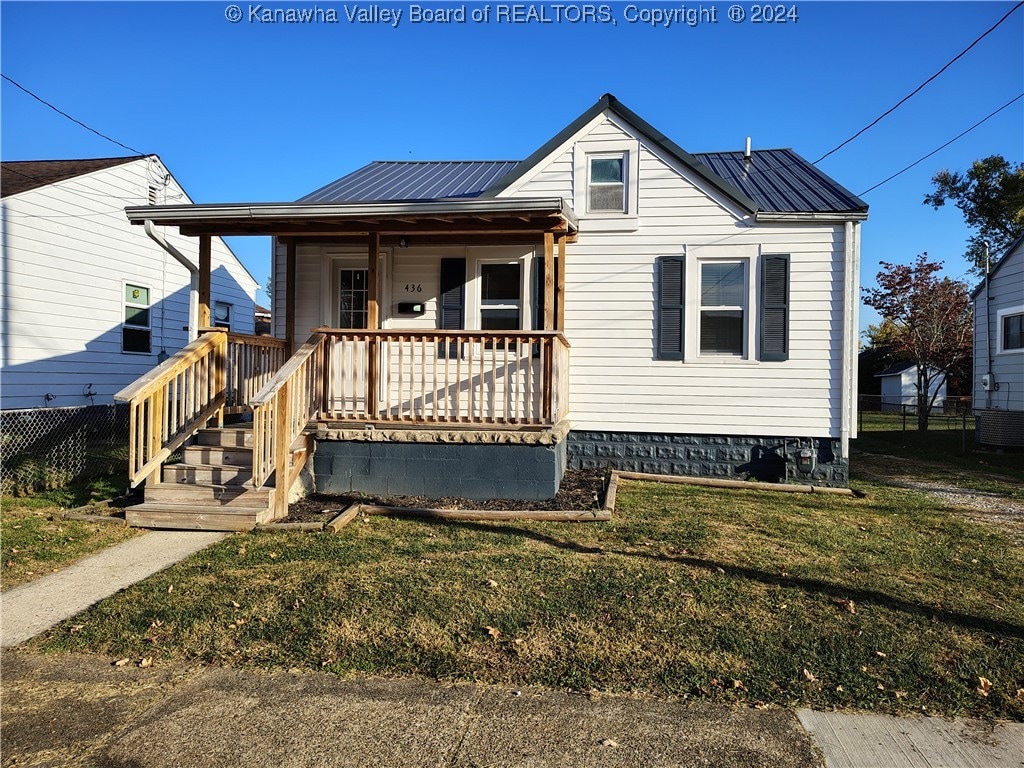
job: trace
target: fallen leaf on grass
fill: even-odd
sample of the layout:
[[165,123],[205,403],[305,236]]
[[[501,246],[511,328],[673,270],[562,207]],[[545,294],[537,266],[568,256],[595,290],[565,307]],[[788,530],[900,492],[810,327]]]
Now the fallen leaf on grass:
[[485,628],[489,636],[491,636],[495,641],[499,639],[501,635],[501,631],[494,627],[490,626],[486,626]]
[[1018,688],[1016,692],[1016,698],[1019,700],[1024,700],[1024,688]]
[[608,747],[617,747],[619,746],[618,742],[612,739],[606,738],[599,742],[601,746]]
[[237,602],[233,600],[232,599],[231,604],[232,606],[237,609],[241,607],[241,605]]
[[854,601],[850,599],[835,599],[833,602],[851,614],[856,615],[857,611],[856,605]]
[[979,677],[979,685],[977,689],[976,688],[978,694],[984,697],[987,697],[992,684],[990,680],[984,677]]
[[70,633],[75,633],[80,631],[86,626],[83,624],[79,624],[72,626],[70,629]]
[[486,583],[488,587],[489,587],[493,589],[497,588],[499,586],[498,582],[492,579],[488,579]]
[[742,690],[746,692],[748,690],[741,680],[735,679],[732,682],[733,689],[738,689]]
[[144,657],[139,662],[139,667],[144,669],[149,668],[153,666],[153,657]]
[[169,585],[167,589],[167,593],[169,594],[173,592],[174,588],[173,584],[171,585]]
[[814,674],[811,673],[808,669],[804,668],[802,672],[805,679],[809,682],[813,682],[818,681]]
[[126,666],[130,663],[130,659],[126,658],[122,658],[116,661],[112,664],[116,667],[122,667]]
[[875,654],[878,656],[882,658],[887,658],[887,654],[883,652],[875,650]]

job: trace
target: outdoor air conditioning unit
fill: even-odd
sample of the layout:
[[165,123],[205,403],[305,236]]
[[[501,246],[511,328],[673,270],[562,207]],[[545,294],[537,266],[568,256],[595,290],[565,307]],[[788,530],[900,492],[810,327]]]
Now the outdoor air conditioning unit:
[[1009,447],[1024,447],[1024,412],[992,409],[978,411],[976,419],[976,436],[977,442],[988,446],[1004,448]]

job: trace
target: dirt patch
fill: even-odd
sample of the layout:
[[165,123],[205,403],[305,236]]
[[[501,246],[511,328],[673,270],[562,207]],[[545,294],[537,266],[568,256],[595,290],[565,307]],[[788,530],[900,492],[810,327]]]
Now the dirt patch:
[[325,522],[331,519],[342,509],[356,503],[361,503],[385,506],[442,509],[462,509],[506,511],[555,510],[559,511],[600,509],[603,504],[609,474],[609,470],[570,470],[565,472],[558,494],[553,499],[539,500],[495,499],[477,500],[456,497],[394,496],[355,494],[336,495],[312,494],[289,505],[289,516],[283,522]]

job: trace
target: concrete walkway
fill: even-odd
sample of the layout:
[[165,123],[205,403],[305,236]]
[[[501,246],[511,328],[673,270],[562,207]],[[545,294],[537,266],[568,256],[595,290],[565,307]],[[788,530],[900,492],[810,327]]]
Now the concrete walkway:
[[[1024,725],[929,718],[733,707],[720,704],[609,696],[589,697],[557,691],[441,683],[412,679],[341,679],[329,674],[222,669],[179,663],[116,667],[106,658],[78,655],[43,656],[21,649],[3,652],[2,721],[4,764],[69,766],[82,765],[211,766],[394,766],[699,766],[825,768],[1024,768]],[[198,532],[151,532],[83,560],[62,571],[2,593],[2,646],[6,648],[19,644],[98,601],[222,539],[227,534]]]
[[190,531],[161,531],[151,532],[109,548],[95,555],[86,558],[58,572],[0,593],[0,647],[12,647],[23,642],[124,588],[136,583],[223,538],[228,534]]

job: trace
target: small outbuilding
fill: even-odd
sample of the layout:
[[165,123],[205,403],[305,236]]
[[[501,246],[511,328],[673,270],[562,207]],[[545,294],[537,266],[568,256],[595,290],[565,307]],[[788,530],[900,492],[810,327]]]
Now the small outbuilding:
[[[897,362],[874,376],[880,380],[881,388],[881,411],[886,412],[898,412],[906,407],[908,411],[916,413],[919,389],[917,365],[912,361]],[[945,371],[932,367],[928,367],[928,380],[929,400],[932,404],[933,411],[941,412],[944,405],[948,377]]]

